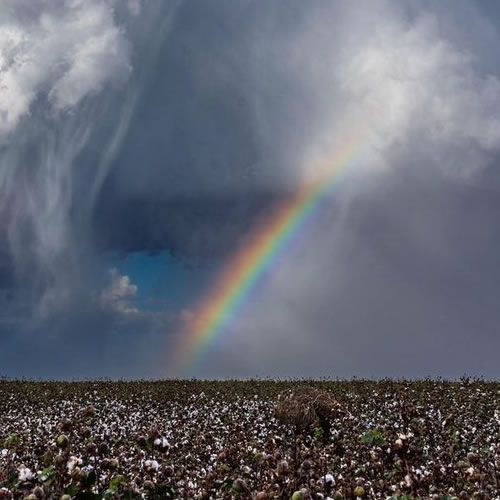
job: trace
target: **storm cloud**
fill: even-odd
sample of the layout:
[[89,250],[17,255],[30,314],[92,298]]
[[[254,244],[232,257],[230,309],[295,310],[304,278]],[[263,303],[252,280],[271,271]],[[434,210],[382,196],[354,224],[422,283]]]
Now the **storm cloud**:
[[[322,178],[335,152],[350,140],[359,151],[333,193],[238,315],[230,321],[196,373],[201,376],[459,376],[465,373],[498,377],[494,354],[500,347],[497,276],[499,191],[500,103],[500,12],[487,2],[378,1],[360,4],[349,2],[207,2],[5,1],[0,8],[0,246],[0,365],[6,374],[34,376],[170,376],[169,367],[183,316],[210,287],[193,291],[193,300],[175,314],[143,307],[138,284],[106,260],[109,254],[165,252],[192,270],[221,265],[240,247],[251,227],[304,183]],[[161,293],[175,295],[176,283],[170,283]]]

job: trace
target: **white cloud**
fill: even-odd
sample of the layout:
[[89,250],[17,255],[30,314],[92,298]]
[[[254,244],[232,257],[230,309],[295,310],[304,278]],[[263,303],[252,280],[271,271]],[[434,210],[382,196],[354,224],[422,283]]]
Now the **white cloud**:
[[109,0],[70,0],[4,0],[0,5],[0,136],[13,131],[38,98],[47,99],[54,111],[68,110],[82,101],[85,97],[99,92],[105,84],[123,80],[130,71],[128,44],[123,31],[115,22],[113,6],[114,2]]
[[132,305],[133,301],[137,298],[138,287],[131,282],[130,278],[126,275],[121,275],[115,267],[110,270],[110,283],[101,293],[100,300],[101,306],[105,309],[110,309],[116,312],[127,315],[134,315],[139,312],[137,308]]
[[349,166],[351,172],[360,167],[368,182],[371,172],[379,172],[381,167],[407,168],[408,162],[391,162],[391,148],[396,144],[404,147],[405,159],[425,156],[426,163],[430,160],[434,168],[454,176],[470,175],[488,164],[500,148],[500,79],[480,65],[484,54],[474,52],[474,45],[465,40],[446,38],[443,24],[458,25],[461,21],[460,10],[446,20],[430,4],[409,15],[400,3],[381,0],[361,5],[351,2],[330,2],[308,10],[304,21],[291,29],[278,30],[279,21],[265,23],[257,38],[255,70],[259,75],[258,93],[255,100],[259,143],[264,149],[263,157],[272,159],[273,174],[266,177],[274,181],[281,157],[285,166],[276,181],[278,187],[323,175],[324,166],[347,142],[354,141],[356,149],[368,149],[361,162]]
[[500,80],[494,75],[479,75],[474,68],[475,56],[465,52],[439,36],[439,25],[437,19],[430,14],[423,14],[410,25],[397,18],[384,29],[376,32],[366,45],[359,48],[353,58],[341,72],[341,80],[344,90],[362,111],[365,118],[375,132],[377,146],[388,147],[396,141],[406,141],[409,156],[418,152],[424,143],[430,156],[434,157],[440,168],[448,169],[448,173],[472,172],[486,164],[491,154],[500,149]]

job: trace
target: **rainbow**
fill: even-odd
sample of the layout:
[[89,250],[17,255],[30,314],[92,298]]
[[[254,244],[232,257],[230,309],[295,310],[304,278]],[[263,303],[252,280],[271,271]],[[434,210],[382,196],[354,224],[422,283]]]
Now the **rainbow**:
[[337,184],[341,175],[361,151],[359,139],[345,142],[343,147],[336,152],[324,170],[324,175],[314,182],[304,184],[288,199],[277,207],[271,216],[257,224],[241,248],[224,267],[207,294],[185,322],[185,326],[179,334],[179,344],[175,350],[173,363],[176,368],[174,372],[192,376],[209,347],[245,303],[262,276],[275,265],[277,258],[287,247],[297,232],[313,215],[321,203]]

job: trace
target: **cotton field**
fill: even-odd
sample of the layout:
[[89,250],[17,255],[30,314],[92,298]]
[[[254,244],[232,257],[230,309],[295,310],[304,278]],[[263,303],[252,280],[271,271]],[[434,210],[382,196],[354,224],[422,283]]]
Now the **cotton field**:
[[138,382],[0,382],[0,498],[54,499],[117,498],[268,499],[417,498],[500,498],[500,384],[464,379],[459,382],[354,381],[348,382],[276,381],[214,382],[180,381]]

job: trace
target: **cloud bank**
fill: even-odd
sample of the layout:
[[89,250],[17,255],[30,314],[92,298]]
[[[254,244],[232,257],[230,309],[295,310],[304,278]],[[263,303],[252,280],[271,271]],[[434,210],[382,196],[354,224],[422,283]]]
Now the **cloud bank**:
[[122,28],[116,24],[114,2],[70,1],[40,2],[6,1],[0,8],[0,128],[2,173],[0,180],[2,218],[5,222],[5,235],[17,273],[31,285],[36,284],[42,310],[50,307],[68,293],[65,273],[74,266],[79,242],[78,231],[73,233],[71,214],[73,207],[74,173],[77,157],[86,146],[97,115],[88,116],[96,111],[91,100],[106,87],[124,83],[131,70],[128,41]]

